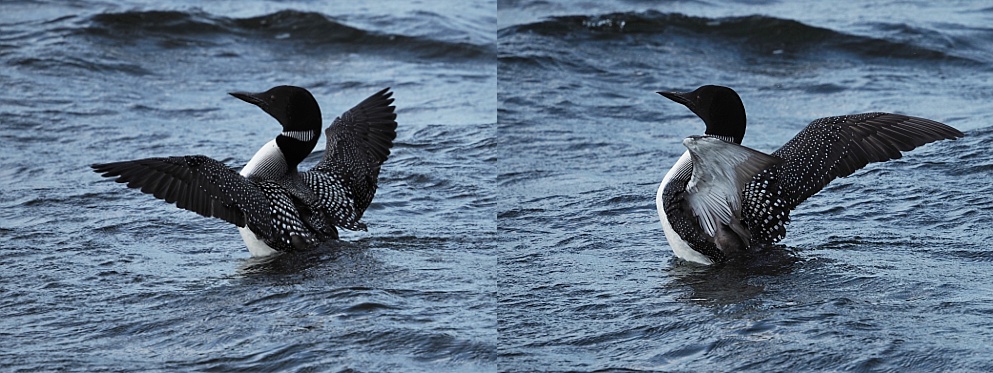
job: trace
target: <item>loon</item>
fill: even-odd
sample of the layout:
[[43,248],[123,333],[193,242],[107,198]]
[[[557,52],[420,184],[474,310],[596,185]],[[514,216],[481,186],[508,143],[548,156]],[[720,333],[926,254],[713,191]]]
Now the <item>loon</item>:
[[963,133],[942,123],[918,117],[878,112],[821,118],[813,121],[781,148],[770,155],[740,145],[746,129],[745,109],[739,96],[733,89],[707,84],[691,92],[658,92],[662,96],[686,106],[706,124],[705,136],[690,136],[682,142],[687,149],[663,178],[656,195],[656,204],[666,238],[675,255],[681,259],[702,264],[717,264],[741,257],[756,245],[776,243],[784,238],[791,210],[836,178],[849,176],[869,163],[901,158],[901,153],[934,141],[964,137]]
[[387,159],[396,136],[396,117],[389,87],[372,95],[335,119],[326,131],[326,149],[321,160],[307,172],[298,172],[297,167],[316,147],[322,127],[321,111],[313,95],[304,88],[284,85],[260,93],[232,92],[232,96],[257,106],[277,120],[283,131],[257,151],[239,173],[221,162],[202,155],[194,155],[144,159],[92,165],[94,171],[140,191],[206,217],[215,217],[236,225],[251,255],[258,257],[289,251],[302,250],[339,237],[337,227],[352,230],[366,230],[366,225],[359,221],[375,195],[380,168]]

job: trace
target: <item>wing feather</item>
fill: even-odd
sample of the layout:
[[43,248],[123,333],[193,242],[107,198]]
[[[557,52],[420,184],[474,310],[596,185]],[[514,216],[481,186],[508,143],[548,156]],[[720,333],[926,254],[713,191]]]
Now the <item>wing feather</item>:
[[812,122],[796,136],[773,154],[787,161],[780,168],[779,178],[784,192],[788,192],[790,210],[822,189],[835,178],[848,176],[870,163],[902,158],[901,153],[937,140],[958,138],[965,135],[950,126],[927,119],[888,113],[866,113],[862,114],[822,118]]
[[141,159],[137,160],[92,165],[93,170],[107,177],[114,177],[118,183],[127,183],[128,188],[134,188],[170,203],[175,203],[177,207],[192,211],[206,217],[215,217],[241,227],[247,226],[264,236],[270,236],[270,225],[267,220],[267,199],[261,190],[252,182],[237,173],[220,162],[205,156],[191,156]]
[[744,192],[748,196],[743,205],[743,215],[750,232],[760,242],[771,243],[779,241],[785,234],[790,212],[804,201],[821,190],[834,179],[848,176],[870,163],[902,158],[902,153],[928,143],[944,139],[955,139],[964,136],[960,131],[941,123],[927,119],[896,114],[875,112],[871,113],[821,118],[812,122],[781,148],[771,154],[785,160],[782,164],[772,166],[755,177]]
[[309,171],[303,174],[305,182],[318,195],[322,208],[332,212],[332,224],[349,229],[365,229],[364,225],[359,222],[362,215],[371,202],[376,192],[380,167],[388,158],[395,138],[397,126],[393,103],[392,92],[387,88],[370,96],[335,119],[326,131],[327,146],[322,160]]
[[727,225],[740,236],[746,244],[750,238],[747,229],[740,223],[742,196],[742,191],[755,175],[772,165],[780,163],[780,159],[737,144],[706,136],[694,136],[684,140],[684,144],[689,150],[693,166],[692,175],[687,185],[687,201],[705,233],[714,238],[721,224]]

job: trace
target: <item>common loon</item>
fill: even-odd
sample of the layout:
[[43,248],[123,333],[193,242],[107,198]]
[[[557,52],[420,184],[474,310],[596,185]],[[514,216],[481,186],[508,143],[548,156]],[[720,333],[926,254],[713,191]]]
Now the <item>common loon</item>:
[[282,127],[281,133],[258,150],[239,173],[219,161],[200,155],[155,158],[91,165],[94,170],[106,177],[116,177],[116,181],[206,217],[216,217],[238,226],[242,237],[252,256],[265,256],[284,251],[301,250],[331,239],[338,239],[337,227],[353,230],[366,230],[366,225],[359,221],[375,195],[380,168],[388,157],[396,135],[396,117],[389,87],[379,91],[336,118],[326,130],[326,149],[322,159],[307,172],[298,172],[297,167],[311,152],[317,144],[322,126],[322,116],[317,102],[308,90],[293,86],[278,86],[261,93],[232,92],[232,96],[257,106],[277,120]]
[[869,163],[901,158],[901,153],[936,140],[961,138],[964,134],[949,126],[931,120],[903,115],[877,112],[816,119],[781,148],[769,155],[740,145],[746,129],[746,115],[741,99],[735,91],[727,87],[707,85],[690,92],[657,92],[665,97],[684,105],[705,122],[705,136],[691,136],[683,141],[686,151],[664,177],[657,192],[656,204],[666,238],[676,256],[685,260],[705,264],[721,263],[739,256],[755,244],[772,244],[784,238],[790,211],[836,178],[848,176]]

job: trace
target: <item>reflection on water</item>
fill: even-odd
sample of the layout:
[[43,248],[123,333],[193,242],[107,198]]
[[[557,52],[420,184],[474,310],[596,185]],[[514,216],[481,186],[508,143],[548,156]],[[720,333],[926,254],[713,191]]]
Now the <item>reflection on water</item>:
[[690,292],[685,298],[698,304],[722,306],[743,303],[759,296],[764,292],[764,286],[756,278],[785,275],[793,271],[802,260],[795,250],[782,245],[769,245],[757,247],[736,259],[716,266],[705,266],[677,259],[671,260],[672,266],[666,269],[666,273],[674,281],[668,286],[689,288]]
[[253,257],[245,259],[239,266],[237,273],[240,277],[250,277],[267,274],[280,275],[299,273],[315,267],[321,267],[330,272],[334,272],[331,267],[347,266],[349,262],[354,265],[357,261],[362,261],[363,266],[367,266],[369,260],[375,261],[374,257],[365,254],[367,247],[360,243],[344,241],[338,241],[324,244],[305,251],[288,252],[264,257]]

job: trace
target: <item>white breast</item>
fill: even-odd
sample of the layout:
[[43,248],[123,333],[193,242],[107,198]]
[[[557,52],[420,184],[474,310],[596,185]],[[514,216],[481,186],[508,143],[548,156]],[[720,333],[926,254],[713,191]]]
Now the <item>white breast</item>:
[[[286,166],[285,159],[275,140],[271,140],[257,151],[257,152],[241,171],[240,174],[245,177],[253,176],[257,177],[265,175],[280,174],[285,174],[286,170]],[[256,234],[247,227],[239,227],[239,232],[248,249],[253,257],[260,257],[272,255],[278,253],[264,242],[258,238]]]
[[657,192],[656,203],[658,212],[666,238],[675,255],[680,258],[689,261],[709,265],[714,263],[704,255],[692,249],[687,242],[680,237],[673,229],[666,216],[663,195],[664,188],[674,175],[679,168],[683,167],[690,162],[690,152],[686,151],[664,177]]
[[248,249],[253,257],[262,257],[272,255],[279,252],[273,249],[257,237],[256,234],[246,227],[239,227],[239,232]]
[[283,152],[278,148],[275,138],[261,147],[251,159],[243,168],[240,173],[243,177],[250,177],[273,178],[285,175],[288,169]]

